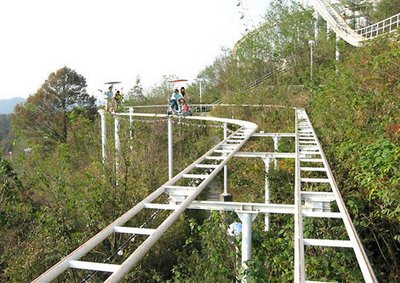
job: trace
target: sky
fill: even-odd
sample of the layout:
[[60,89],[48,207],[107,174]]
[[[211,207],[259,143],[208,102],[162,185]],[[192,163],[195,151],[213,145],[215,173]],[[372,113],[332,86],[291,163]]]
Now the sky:
[[[105,89],[104,83],[108,81],[122,81],[117,87],[127,91],[133,86],[138,74],[145,89],[160,83],[163,75],[174,75],[181,79],[194,80],[199,72],[212,63],[221,53],[221,48],[232,49],[236,41],[241,38],[246,27],[251,29],[261,22],[267,8],[267,0],[105,0],[0,0],[0,34],[1,38],[0,51],[0,99],[15,97],[28,97],[36,92],[52,72],[66,66],[74,70],[86,78],[89,94],[101,97],[100,89]],[[246,18],[240,20],[242,12]]]

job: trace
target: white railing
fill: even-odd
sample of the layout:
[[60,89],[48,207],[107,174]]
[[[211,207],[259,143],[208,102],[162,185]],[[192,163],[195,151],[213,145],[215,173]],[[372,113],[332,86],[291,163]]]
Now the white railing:
[[366,27],[360,29],[354,30],[349,27],[346,22],[342,17],[331,5],[327,0],[312,0],[311,3],[314,8],[318,13],[328,24],[331,29],[333,29],[338,36],[350,44],[354,46],[361,46],[364,41],[369,40],[381,35],[395,31],[399,28],[400,24],[400,14],[397,14],[379,22]]
[[345,21],[336,11],[330,4],[327,0],[312,0],[311,3],[314,8],[318,13],[328,24],[331,29],[341,38],[350,44],[354,46],[360,46],[365,39],[360,35],[350,28]]
[[364,37],[368,39],[371,39],[383,34],[390,33],[396,31],[400,26],[400,13],[393,16],[374,24],[363,28],[357,29],[356,32]]

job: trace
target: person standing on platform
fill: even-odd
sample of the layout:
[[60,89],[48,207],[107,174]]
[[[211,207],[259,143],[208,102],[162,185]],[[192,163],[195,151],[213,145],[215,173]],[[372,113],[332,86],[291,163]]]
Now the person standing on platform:
[[122,101],[123,97],[119,90],[117,90],[114,97],[115,102],[115,106],[116,112],[120,111],[122,106]]
[[114,111],[113,106],[113,86],[111,85],[105,93],[106,97],[106,108],[105,110],[111,113],[112,112]]

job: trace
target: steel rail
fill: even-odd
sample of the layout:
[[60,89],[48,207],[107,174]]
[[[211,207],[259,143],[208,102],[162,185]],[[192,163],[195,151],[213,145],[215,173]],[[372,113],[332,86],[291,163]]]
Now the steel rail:
[[304,250],[303,235],[303,226],[302,213],[301,190],[300,173],[301,175],[300,166],[299,139],[298,122],[299,124],[297,110],[295,110],[295,174],[295,182],[294,199],[295,197],[294,207],[295,217],[294,221],[295,225],[294,242],[294,282],[299,283],[305,282]]
[[[225,158],[213,171],[206,180],[204,180],[188,198],[158,227],[156,232],[149,236],[136,251],[115,270],[106,282],[117,282],[123,278],[129,271],[146,253],[163,234],[174,222],[178,217],[191,203],[213,178],[235,154],[240,148],[251,136],[256,130],[258,126],[251,122],[235,119],[204,117],[184,117],[187,119],[226,123],[237,125],[241,127],[236,131],[211,149],[205,154],[148,196],[97,234],[75,250],[33,281],[35,283],[50,282],[56,278],[63,272],[69,268],[78,265],[76,261],[84,256],[108,237],[115,232],[115,228],[123,225],[131,219],[138,213],[145,208],[145,204],[150,203],[159,197],[166,191],[166,187],[174,184],[183,177],[183,175],[189,173],[198,164],[205,160],[207,156],[211,154],[222,145],[232,136],[239,132],[244,134],[242,140]],[[133,113],[114,113],[114,115],[121,116],[134,116],[154,118],[165,118],[169,116],[165,114]],[[179,117],[172,117],[175,119]]]
[[363,275],[365,282],[378,282],[372,267],[354,226],[352,222],[344,201],[340,193],[333,174],[331,170],[328,162],[321,145],[318,139],[314,129],[311,124],[307,114],[304,110],[304,114],[310,125],[310,129],[315,137],[315,141],[319,150],[320,155],[328,176],[328,178],[340,212],[349,237],[359,265]]

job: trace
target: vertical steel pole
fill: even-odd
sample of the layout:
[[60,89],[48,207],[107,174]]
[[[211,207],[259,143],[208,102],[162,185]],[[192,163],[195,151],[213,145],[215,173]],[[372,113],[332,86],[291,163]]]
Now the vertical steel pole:
[[315,19],[314,24],[314,39],[317,40],[319,35],[319,31],[318,26],[320,18],[318,12],[315,12],[314,15]]
[[[275,135],[273,136],[274,146],[274,152],[278,152],[279,148],[279,140],[280,140],[279,136]],[[278,159],[274,158],[274,165],[276,169],[277,166],[277,160]]]
[[340,55],[339,44],[340,38],[337,34],[336,37],[336,42],[335,53],[335,57],[338,62],[340,59]]
[[[337,34],[336,36],[335,51],[335,57],[336,61],[339,61],[340,59],[340,55],[339,44],[338,44],[340,40],[340,38]],[[335,64],[335,69],[337,75],[339,73],[338,64]]]
[[200,110],[201,108],[200,112],[203,112],[202,107],[202,84],[200,79],[199,83],[200,89],[199,88],[200,102]]
[[116,185],[118,185],[119,166],[119,161],[121,152],[120,139],[119,135],[120,127],[120,118],[115,113],[114,116],[114,126],[115,144],[115,165],[116,181]]
[[294,283],[305,283],[305,274],[304,253],[303,230],[303,223],[301,211],[302,206],[301,197],[301,184],[300,177],[301,179],[300,168],[299,141],[298,122],[299,124],[298,109],[295,109],[295,151],[296,155],[295,160],[295,195],[294,193],[295,201],[294,205],[295,210],[294,219],[295,223],[294,244]]
[[130,114],[129,118],[130,126],[129,130],[130,136],[130,149],[132,152],[133,148],[133,144],[132,146],[133,138],[133,115],[132,115],[134,111],[133,107],[130,107],[129,110],[129,114]]
[[313,79],[313,44],[311,44],[310,47],[310,75],[312,81]]
[[239,212],[241,213],[237,213],[242,223],[242,266],[245,265],[245,262],[251,259],[252,239],[252,222],[258,214]]
[[103,164],[104,164],[107,158],[106,149],[107,140],[106,139],[106,119],[105,112],[103,109],[99,109],[98,112],[100,114],[101,120],[101,131],[102,149],[102,160]]
[[244,214],[243,213],[242,220],[242,248],[242,264],[243,264],[248,260],[251,258],[252,239],[252,226],[251,215],[248,213]]
[[168,119],[168,168],[169,180],[172,179],[173,175],[173,124],[172,117],[169,116]]
[[[224,165],[224,195],[228,195],[228,170],[227,165]],[[223,127],[224,131],[224,141],[227,137],[228,128],[227,123],[224,123]]]
[[[269,179],[268,175],[270,167],[270,158],[263,158],[263,160],[265,164],[265,203],[268,204],[270,203],[270,192],[269,183]],[[265,216],[265,226],[264,230],[267,231],[269,230],[270,223],[269,218],[269,213],[266,213]]]
[[326,23],[326,29],[327,39],[331,38],[330,37],[330,31],[331,31],[329,23]]

